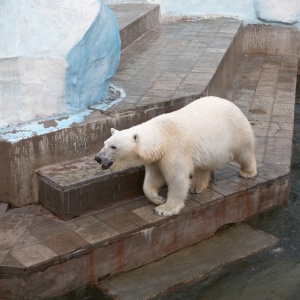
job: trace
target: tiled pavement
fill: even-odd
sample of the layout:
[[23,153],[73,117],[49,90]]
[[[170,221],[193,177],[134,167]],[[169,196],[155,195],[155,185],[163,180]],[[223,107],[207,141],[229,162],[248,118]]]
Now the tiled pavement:
[[250,122],[254,130],[256,137],[256,157],[258,162],[283,167],[289,170],[291,156],[294,118],[295,91],[297,76],[297,57],[267,56],[245,56],[240,65],[239,70],[231,88],[228,93],[227,98],[239,106]]
[[206,90],[233,39],[241,26],[241,22],[234,19],[221,18],[216,20],[203,20],[195,22],[184,21],[173,24],[162,24],[158,27],[152,29],[122,52],[120,65],[117,73],[112,82],[118,86],[124,87],[126,94],[126,98],[110,110],[114,112],[133,109],[135,110],[148,105],[156,104],[182,97],[199,96]]
[[[147,37],[143,36],[134,44],[125,50],[118,73],[115,78],[115,84],[126,87],[127,98],[110,111],[121,111],[125,109],[136,109],[140,106],[153,104],[184,96],[201,95],[209,83],[240,23],[235,20],[222,19],[199,22],[185,22],[164,25],[151,31]],[[248,180],[237,177],[238,169],[234,164],[229,164],[222,169],[215,172],[215,177],[208,189],[199,195],[190,195],[182,214],[204,206],[234,194],[246,191],[269,180],[288,175],[292,143],[294,102],[297,66],[297,59],[288,57],[248,56],[243,59],[233,85],[227,96],[240,107],[250,120],[257,138],[257,159],[259,163],[258,177]],[[22,274],[26,270],[46,263],[54,265],[63,259],[67,261],[69,257],[79,256],[91,247],[108,244],[119,237],[143,230],[170,218],[159,216],[153,213],[153,207],[144,196],[126,202],[106,210],[97,211],[65,222],[60,220],[46,209],[38,205],[9,210],[0,218],[0,273]]]

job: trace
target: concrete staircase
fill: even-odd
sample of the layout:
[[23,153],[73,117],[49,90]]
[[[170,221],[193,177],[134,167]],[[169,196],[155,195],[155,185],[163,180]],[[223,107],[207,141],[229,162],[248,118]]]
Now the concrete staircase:
[[[125,6],[111,6],[121,20],[120,30],[124,47],[136,38],[143,34],[133,45],[122,51],[120,66],[114,79],[116,85],[124,87],[126,96],[121,102],[104,112],[107,118],[101,122],[101,140],[98,149],[102,147],[104,141],[109,135],[109,125],[118,129],[127,128],[147,120],[157,115],[175,110],[206,94],[224,96],[236,72],[241,55],[241,23],[235,20],[227,19],[222,19],[218,21],[201,21],[196,24],[187,21],[176,24],[163,24],[157,27],[159,6],[153,5],[146,5],[134,20],[134,8],[140,6],[126,4]],[[79,216],[87,212],[112,206],[119,202],[143,195],[142,186],[144,174],[144,168],[137,168],[115,173],[111,171],[102,171],[99,166],[94,160],[94,155],[46,167],[38,171],[39,185],[39,202],[64,220]],[[196,40],[203,34],[203,41]],[[172,48],[165,43],[171,44]]]
[[[52,147],[41,148],[47,154],[37,157],[39,200],[46,208],[36,205],[8,211],[0,221],[4,244],[0,258],[0,299],[42,298],[60,294],[92,281],[133,269],[160,259],[176,251],[210,237],[221,227],[227,224],[242,222],[246,218],[263,210],[284,204],[288,200],[289,171],[292,143],[293,105],[297,72],[297,57],[280,55],[274,56],[243,56],[251,53],[254,42],[245,50],[244,46],[253,32],[246,30],[240,21],[229,18],[192,20],[181,20],[175,23],[158,24],[159,7],[155,5],[126,6],[111,6],[119,20],[123,47],[120,66],[113,83],[124,88],[127,96],[120,102],[106,111],[96,110],[82,123],[45,137],[57,152],[51,156]],[[251,179],[238,178],[238,167],[231,163],[216,171],[214,179],[207,190],[197,195],[189,195],[184,209],[178,216],[162,217],[153,213],[154,206],[143,196],[142,187],[144,172],[142,167],[117,172],[103,171],[93,158],[110,134],[110,127],[124,129],[145,121],[157,115],[178,109],[204,95],[227,97],[238,105],[249,118],[257,138],[258,177]],[[50,166],[38,165],[42,156],[48,162]],[[64,144],[60,144],[61,135],[66,136]],[[107,287],[111,284],[109,280],[101,282]],[[253,36],[257,39],[259,30],[255,29]],[[77,149],[71,148],[78,139]],[[37,143],[33,143],[35,149],[40,149]],[[39,141],[41,137],[32,137]]]

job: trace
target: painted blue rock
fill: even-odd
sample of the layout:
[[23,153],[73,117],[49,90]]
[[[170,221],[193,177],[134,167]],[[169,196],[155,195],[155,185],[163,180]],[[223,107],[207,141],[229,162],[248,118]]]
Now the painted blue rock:
[[114,75],[119,63],[120,55],[120,38],[116,19],[108,7],[100,0],[55,0],[51,1],[35,0],[20,1],[16,0],[2,2],[0,13],[0,30],[1,40],[6,42],[0,43],[0,108],[1,112],[0,127],[28,121],[73,113],[83,110],[88,106],[96,103],[107,96],[110,80]]

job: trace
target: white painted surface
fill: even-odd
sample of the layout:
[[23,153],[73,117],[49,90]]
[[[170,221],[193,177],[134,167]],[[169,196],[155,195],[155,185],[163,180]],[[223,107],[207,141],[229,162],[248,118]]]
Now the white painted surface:
[[24,122],[36,118],[40,118],[66,111],[66,107],[64,101],[65,72],[67,65],[66,61],[62,58],[33,58],[25,56],[7,59],[0,59],[0,102],[1,112],[0,125],[7,125],[16,122]]
[[0,30],[1,38],[6,43],[0,43],[0,57],[35,56],[59,56],[63,55],[75,44],[80,41],[93,22],[99,12],[100,8],[99,0],[87,0],[83,1],[77,0],[54,0],[50,1],[44,0],[28,0],[24,1],[16,0],[0,0]]

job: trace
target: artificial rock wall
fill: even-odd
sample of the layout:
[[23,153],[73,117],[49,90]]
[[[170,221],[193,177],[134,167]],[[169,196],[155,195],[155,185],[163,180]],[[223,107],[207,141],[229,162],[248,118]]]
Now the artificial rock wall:
[[0,128],[34,120],[46,119],[53,116],[71,114],[85,109],[88,105],[96,103],[107,96],[110,80],[114,75],[118,65],[120,56],[120,40],[116,18],[102,0],[68,0],[58,1],[30,0],[24,1],[10,0],[1,2],[0,17],[0,31],[1,39],[6,43],[0,43],[0,107],[1,111]]

